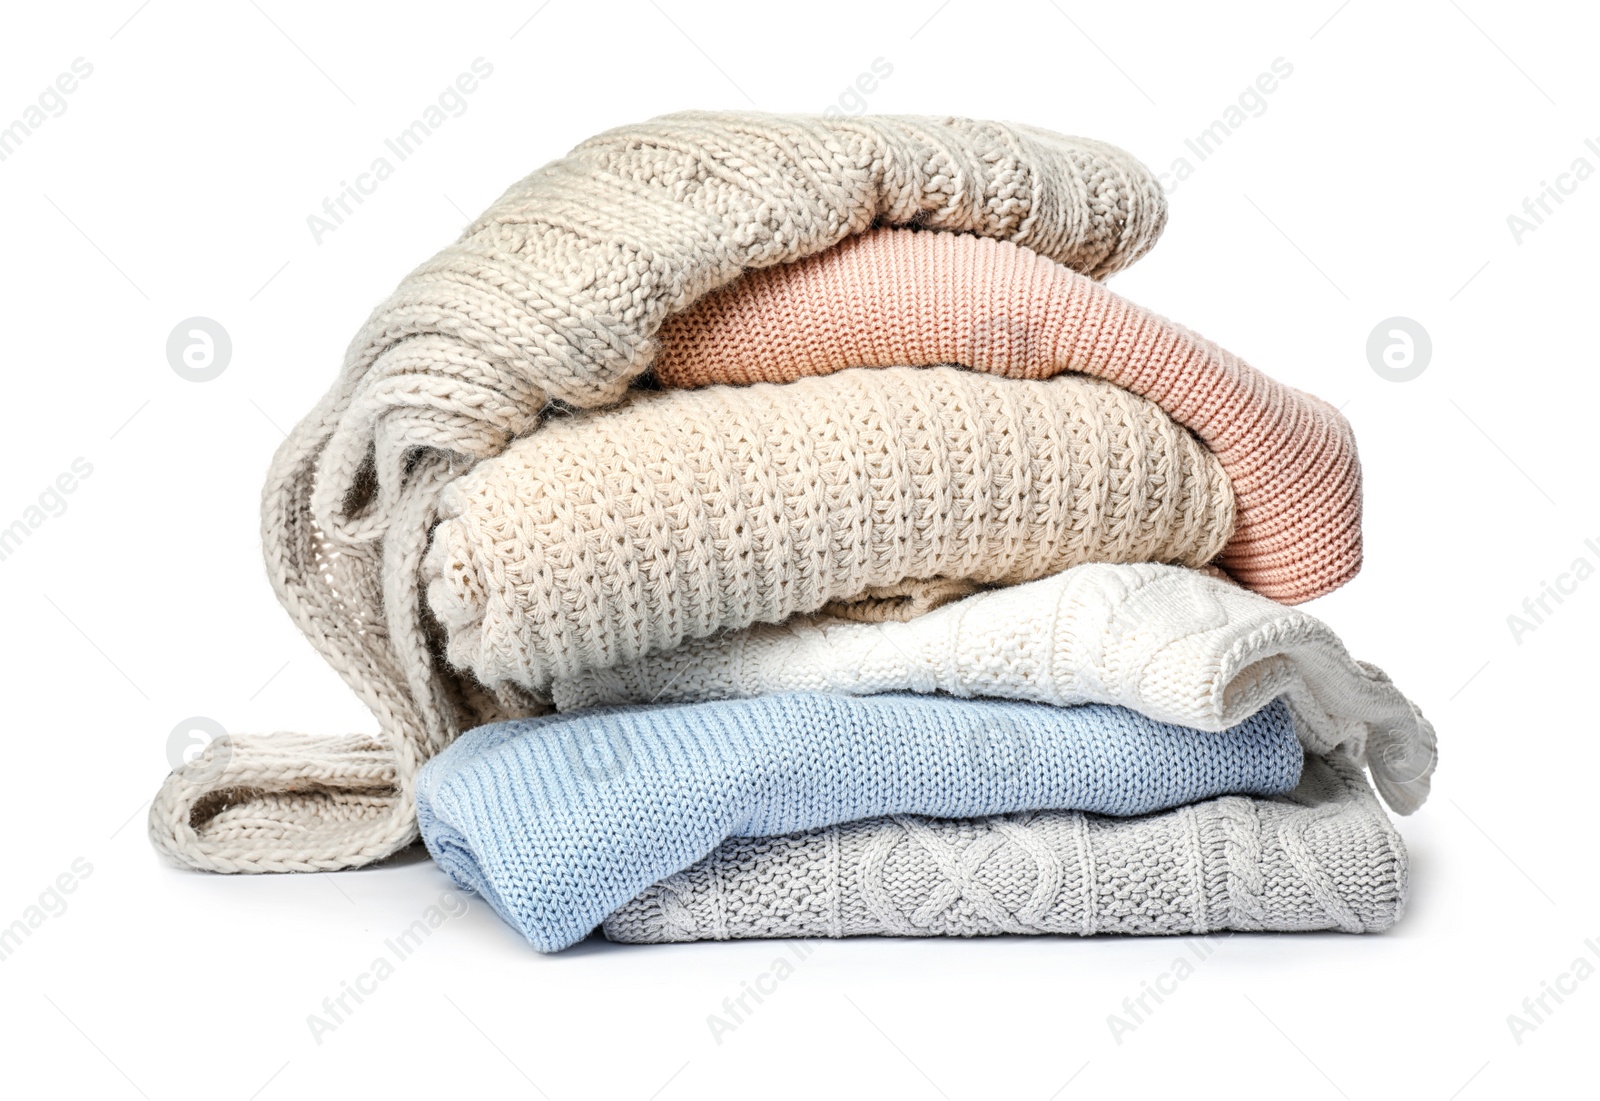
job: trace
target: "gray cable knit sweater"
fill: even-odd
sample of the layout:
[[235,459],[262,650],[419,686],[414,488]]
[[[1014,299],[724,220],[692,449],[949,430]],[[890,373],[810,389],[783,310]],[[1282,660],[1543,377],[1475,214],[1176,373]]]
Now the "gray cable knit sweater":
[[1407,852],[1354,761],[1337,755],[1307,758],[1300,786],[1288,796],[1263,799],[1227,796],[1152,815],[1118,818],[1067,812],[1038,812],[958,821],[904,816],[872,819],[786,836],[729,839],[705,860],[656,884],[610,915],[601,928],[612,941],[647,943],[720,939],[860,936],[978,936],[1002,934],[1201,934],[1222,931],[1383,931],[1400,918],[1407,887]]

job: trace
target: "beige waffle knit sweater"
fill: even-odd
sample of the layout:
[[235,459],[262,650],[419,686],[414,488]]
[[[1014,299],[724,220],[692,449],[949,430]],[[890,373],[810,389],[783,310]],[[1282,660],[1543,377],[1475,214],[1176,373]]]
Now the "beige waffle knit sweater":
[[335,738],[231,736],[168,777],[152,804],[148,826],[156,848],[183,865],[220,872],[306,871],[360,866],[392,853],[415,839],[413,784],[418,767],[466,727],[508,716],[492,698],[442,665],[423,613],[419,568],[443,486],[520,435],[536,432],[552,398],[583,409],[614,404],[652,360],[662,319],[749,270],[801,259],[876,225],[910,225],[1008,240],[1098,279],[1148,252],[1165,222],[1165,203],[1150,171],[1115,147],[1023,126],[949,118],[780,116],[749,113],[685,113],[603,133],[512,186],[449,247],[408,275],[355,336],[329,393],[294,429],[273,460],[263,492],[262,537],[269,579],[295,624],[373,711],[378,735]]
[[645,394],[627,406],[551,424],[449,486],[425,568],[430,606],[447,633],[449,659],[492,687],[514,685],[546,698],[552,678],[615,665],[729,628],[773,622],[902,578],[955,578],[1001,585],[1032,580],[1083,562],[1168,562],[1200,567],[1220,553],[1233,529],[1234,495],[1216,457],[1152,403],[1106,382],[1070,375],[1044,381],[1009,380],[950,367],[851,370],[798,382]]

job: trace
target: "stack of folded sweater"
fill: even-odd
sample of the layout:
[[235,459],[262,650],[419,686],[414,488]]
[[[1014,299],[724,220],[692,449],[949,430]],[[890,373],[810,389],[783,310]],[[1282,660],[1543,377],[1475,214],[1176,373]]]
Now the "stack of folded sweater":
[[1336,411],[1097,283],[1149,250],[1166,213],[1151,173],[1116,148],[1024,127],[959,120],[678,115],[599,136],[511,189],[450,249],[411,275],[356,339],[338,385],[280,450],[265,494],[263,539],[281,599],[382,720],[385,738],[226,737],[168,780],[150,813],[156,845],[187,865],[222,871],[314,870],[367,864],[422,836],[438,863],[544,951],[559,950],[599,928],[613,940],[654,942],[738,937],[1384,929],[1400,915],[1406,891],[1405,852],[1362,771],[1400,814],[1422,804],[1435,760],[1433,729],[1377,668],[1354,661],[1325,624],[1288,606],[1337,588],[1360,568],[1360,474],[1350,427]]

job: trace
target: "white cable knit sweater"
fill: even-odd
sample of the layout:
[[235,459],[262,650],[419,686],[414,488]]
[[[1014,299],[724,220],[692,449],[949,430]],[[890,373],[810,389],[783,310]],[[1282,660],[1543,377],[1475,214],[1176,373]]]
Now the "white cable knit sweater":
[[1012,698],[1060,705],[1118,703],[1163,721],[1214,731],[1228,728],[1280,696],[1288,700],[1302,742],[1312,754],[1342,752],[1365,759],[1379,792],[1397,813],[1411,813],[1426,799],[1436,758],[1434,728],[1377,667],[1354,661],[1329,626],[1311,616],[1199,571],[1152,564],[1084,564],[1032,583],[976,594],[907,622],[870,624],[814,619],[721,634],[650,658],[555,680],[553,698],[561,710],[616,703],[697,701],[797,691],[821,691],[861,695],[898,691]]

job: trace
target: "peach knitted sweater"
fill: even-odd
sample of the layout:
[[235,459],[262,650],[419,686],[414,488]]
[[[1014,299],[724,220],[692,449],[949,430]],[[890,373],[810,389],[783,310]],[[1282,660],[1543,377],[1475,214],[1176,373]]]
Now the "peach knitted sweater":
[[1009,377],[1039,379],[1071,371],[1100,377],[1153,401],[1212,449],[1232,482],[1237,508],[1236,529],[1219,562],[1240,584],[1291,605],[1327,593],[1354,577],[1361,565],[1361,474],[1351,427],[1331,405],[1273,380],[1210,341],[1111,292],[1104,286],[1023,246],[977,236],[888,228],[864,233],[796,262],[752,271],[664,321],[654,371],[665,387],[696,387],[714,383],[784,382],[859,366],[955,364]]

